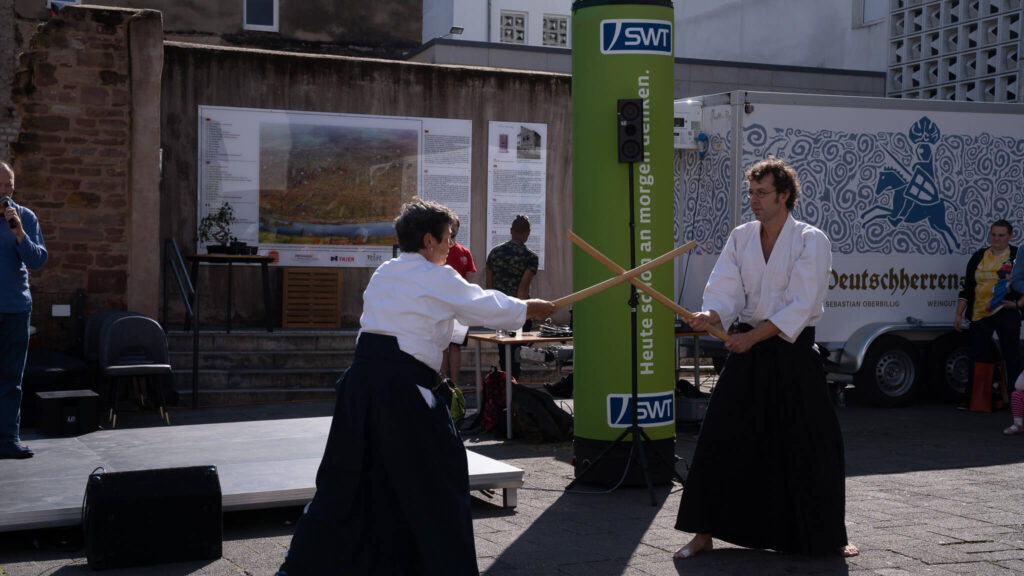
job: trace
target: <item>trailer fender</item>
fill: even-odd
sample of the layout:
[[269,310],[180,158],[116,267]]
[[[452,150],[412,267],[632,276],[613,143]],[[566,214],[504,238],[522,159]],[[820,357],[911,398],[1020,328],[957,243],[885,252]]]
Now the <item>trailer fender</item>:
[[828,371],[843,374],[855,374],[861,369],[871,345],[880,337],[890,334],[899,334],[909,340],[926,340],[936,338],[953,330],[952,324],[912,322],[905,323],[871,323],[860,327],[843,343],[838,362],[829,365]]

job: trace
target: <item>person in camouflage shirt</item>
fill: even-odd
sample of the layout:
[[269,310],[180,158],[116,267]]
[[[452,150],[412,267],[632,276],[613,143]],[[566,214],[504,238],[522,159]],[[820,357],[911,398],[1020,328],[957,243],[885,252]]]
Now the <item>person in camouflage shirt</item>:
[[518,215],[510,227],[511,239],[494,248],[486,259],[486,288],[496,289],[507,295],[522,299],[529,294],[531,281],[538,271],[539,256],[525,245],[531,232],[530,223],[526,216]]
[[[495,289],[507,295],[522,299],[528,299],[531,283],[538,270],[539,258],[537,254],[525,245],[531,233],[530,222],[525,215],[517,215],[510,226],[511,239],[495,247],[488,255],[486,261],[486,288]],[[520,364],[513,359],[512,376],[518,378],[520,374]],[[505,346],[499,346],[500,366],[505,367]],[[528,320],[522,329],[529,332],[532,328],[532,321]]]

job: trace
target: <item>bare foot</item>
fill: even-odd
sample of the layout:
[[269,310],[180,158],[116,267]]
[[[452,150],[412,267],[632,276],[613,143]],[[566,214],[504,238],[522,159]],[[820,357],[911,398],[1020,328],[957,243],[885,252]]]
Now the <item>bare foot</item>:
[[676,551],[673,555],[673,559],[686,559],[694,556],[701,552],[710,552],[713,548],[713,541],[710,534],[696,534],[688,544]]
[[854,544],[848,544],[839,548],[838,551],[842,557],[846,558],[858,556],[860,553],[858,548]]

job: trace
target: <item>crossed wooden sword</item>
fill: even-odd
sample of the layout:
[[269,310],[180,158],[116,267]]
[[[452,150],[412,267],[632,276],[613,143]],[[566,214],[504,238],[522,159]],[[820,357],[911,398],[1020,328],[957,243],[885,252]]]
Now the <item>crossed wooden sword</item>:
[[[572,242],[612,271],[618,275],[609,279],[553,301],[556,306],[563,307],[608,289],[624,282],[628,281],[634,286],[688,321],[694,318],[693,314],[636,277],[645,272],[671,260],[680,255],[692,249],[695,245],[695,241],[691,241],[642,265],[627,271],[585,241],[573,232],[569,231],[568,236]],[[721,329],[714,326],[709,326],[706,331],[725,342],[729,339],[729,335]]]

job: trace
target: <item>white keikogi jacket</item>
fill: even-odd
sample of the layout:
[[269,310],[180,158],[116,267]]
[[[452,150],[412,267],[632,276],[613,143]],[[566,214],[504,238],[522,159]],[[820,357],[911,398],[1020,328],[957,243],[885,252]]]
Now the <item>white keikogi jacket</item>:
[[[364,305],[360,331],[396,337],[400,349],[436,371],[440,367],[444,350],[451,341],[456,319],[466,325],[480,325],[500,329],[516,329],[525,323],[527,307],[525,301],[505,295],[495,290],[486,290],[468,282],[449,266],[439,266],[428,261],[418,253],[401,253],[398,257],[384,263],[375,271],[363,295]],[[429,392],[420,390],[429,405],[433,406],[433,397]]]
[[777,240],[769,260],[765,262],[760,241],[761,222],[753,221],[739,226],[732,231],[706,285],[703,297],[703,311],[716,311],[726,329],[736,320],[755,326],[768,319],[781,330],[780,337],[793,343],[805,327],[817,325],[823,313],[831,264],[831,243],[822,231],[789,215]]

